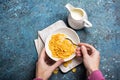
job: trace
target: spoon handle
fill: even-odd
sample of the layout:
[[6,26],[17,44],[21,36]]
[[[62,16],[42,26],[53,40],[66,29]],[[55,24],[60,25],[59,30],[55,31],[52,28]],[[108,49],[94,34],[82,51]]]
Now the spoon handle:
[[78,46],[78,45],[74,43],[71,39],[67,38],[64,38],[70,41],[73,45]]

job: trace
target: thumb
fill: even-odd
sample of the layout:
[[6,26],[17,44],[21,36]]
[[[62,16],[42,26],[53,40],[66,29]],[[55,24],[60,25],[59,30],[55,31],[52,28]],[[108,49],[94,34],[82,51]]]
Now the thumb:
[[57,61],[56,63],[51,66],[51,70],[53,71],[65,61],[61,59],[62,60]]
[[83,55],[83,57],[88,57],[89,56],[87,50],[85,46],[81,46],[81,50]]

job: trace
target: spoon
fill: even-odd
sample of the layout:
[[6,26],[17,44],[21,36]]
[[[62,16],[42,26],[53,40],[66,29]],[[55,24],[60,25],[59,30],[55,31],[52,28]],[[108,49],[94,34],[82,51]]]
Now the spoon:
[[[68,38],[64,38],[68,40],[69,40],[72,44],[79,47],[79,45],[75,43],[70,39]],[[90,48],[86,47],[88,51],[92,51]]]
[[66,38],[64,38],[70,41],[73,45],[78,46],[78,45],[71,40],[72,39]]

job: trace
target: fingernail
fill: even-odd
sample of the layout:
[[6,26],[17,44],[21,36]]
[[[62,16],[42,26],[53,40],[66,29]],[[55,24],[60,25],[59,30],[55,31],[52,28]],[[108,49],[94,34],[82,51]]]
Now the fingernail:
[[78,47],[78,50],[80,50],[80,47]]
[[83,44],[81,47],[82,48],[84,48]]
[[77,55],[80,56],[80,54]]

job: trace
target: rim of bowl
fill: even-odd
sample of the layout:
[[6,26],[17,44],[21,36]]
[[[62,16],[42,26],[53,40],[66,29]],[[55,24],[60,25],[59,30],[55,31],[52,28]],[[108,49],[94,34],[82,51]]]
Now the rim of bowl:
[[[52,56],[52,54],[51,50],[50,50],[48,45],[50,40],[51,40],[51,36],[58,33],[62,33],[66,35],[74,42],[73,38],[72,40],[71,37],[66,34],[63,32],[59,32],[60,29],[61,30],[66,29],[73,33],[74,33],[74,34],[78,40],[78,43],[80,43],[80,40],[78,35],[75,31],[70,28],[61,28],[59,29],[58,29],[54,31],[49,35],[48,36],[45,43],[46,54],[53,60],[56,61],[60,60],[60,58],[56,58]],[[63,59],[64,61],[65,62],[70,60],[73,59],[76,55],[74,52],[72,55],[67,58]],[[58,32],[56,32],[57,30]]]

